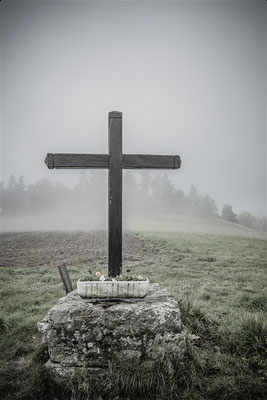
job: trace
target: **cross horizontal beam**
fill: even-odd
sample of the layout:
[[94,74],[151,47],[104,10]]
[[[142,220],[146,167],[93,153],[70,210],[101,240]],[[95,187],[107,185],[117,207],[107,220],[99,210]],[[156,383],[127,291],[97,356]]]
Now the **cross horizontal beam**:
[[[102,168],[109,169],[109,154],[87,154],[65,153],[48,153],[45,160],[46,165],[49,169],[58,168],[56,169],[73,168]],[[127,169],[179,169],[181,165],[181,160],[179,155],[159,155],[131,154],[124,154],[122,157],[122,168]]]
[[178,169],[181,165],[181,161],[180,156],[176,155],[150,155],[138,154],[134,155],[130,154],[122,155],[123,165],[124,169],[162,169]]

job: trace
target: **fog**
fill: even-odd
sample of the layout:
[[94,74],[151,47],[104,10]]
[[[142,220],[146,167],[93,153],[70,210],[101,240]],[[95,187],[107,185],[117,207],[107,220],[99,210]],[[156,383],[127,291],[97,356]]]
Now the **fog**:
[[[182,159],[182,169],[166,172],[168,179],[187,196],[193,183],[202,197],[207,194],[216,202],[219,211],[224,204],[231,204],[237,214],[244,210],[258,217],[266,215],[266,0],[236,1],[1,1],[1,179],[7,187],[10,175],[24,176],[27,186],[45,178],[54,183],[60,182],[72,192],[79,185],[80,170],[49,170],[43,162],[47,152],[108,153],[108,112],[114,110],[123,111],[123,150],[126,153],[179,154]],[[47,227],[68,227],[68,217],[73,223],[76,214],[74,228],[84,228],[90,220],[90,228],[106,227],[106,210],[107,210],[107,171],[98,172],[99,189],[84,192],[85,202],[88,199],[88,208],[81,208],[89,215],[85,221],[83,214],[79,217],[77,215],[81,209],[72,196],[63,215],[58,205],[42,210],[43,221],[61,219],[60,224],[46,224]],[[134,207],[140,201],[138,182],[141,183],[142,172],[133,172],[136,181],[139,200],[134,199],[134,189],[125,198],[124,221],[142,220],[141,206]],[[28,214],[28,225],[35,229],[44,226],[37,211]],[[150,197],[152,213],[157,213],[159,205],[155,205]],[[187,215],[184,208],[174,211],[180,215]],[[73,194],[65,192],[64,197],[56,200],[64,202],[63,199]],[[159,173],[151,172],[150,176],[152,181]],[[14,218],[23,218],[15,213]],[[88,183],[92,176],[88,173]],[[5,224],[6,229],[13,227]]]

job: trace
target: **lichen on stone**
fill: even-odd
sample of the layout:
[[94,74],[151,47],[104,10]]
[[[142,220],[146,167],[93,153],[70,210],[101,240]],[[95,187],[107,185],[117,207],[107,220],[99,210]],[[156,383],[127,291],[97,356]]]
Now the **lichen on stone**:
[[47,343],[50,357],[47,365],[56,375],[65,376],[70,374],[78,368],[83,368],[96,371],[107,367],[111,361],[128,361],[132,359],[148,362],[154,360],[166,351],[176,353],[178,357],[182,357],[186,344],[186,332],[182,323],[180,310],[177,302],[166,289],[162,288],[157,284],[151,284],[146,298],[130,301],[93,301],[82,299],[75,290],[59,300],[57,304],[51,309],[43,320],[38,323],[38,329],[43,335],[43,342]]

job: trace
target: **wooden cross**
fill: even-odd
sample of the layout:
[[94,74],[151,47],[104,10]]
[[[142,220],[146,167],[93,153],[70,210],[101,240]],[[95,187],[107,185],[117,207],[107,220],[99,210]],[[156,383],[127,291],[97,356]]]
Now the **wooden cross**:
[[121,274],[122,270],[122,169],[179,169],[181,164],[180,156],[164,155],[122,154],[122,113],[117,111],[113,111],[109,113],[108,122],[109,148],[109,154],[92,154],[48,153],[45,160],[46,165],[49,169],[58,168],[102,168],[109,169],[108,192],[108,272],[110,277],[115,277]]

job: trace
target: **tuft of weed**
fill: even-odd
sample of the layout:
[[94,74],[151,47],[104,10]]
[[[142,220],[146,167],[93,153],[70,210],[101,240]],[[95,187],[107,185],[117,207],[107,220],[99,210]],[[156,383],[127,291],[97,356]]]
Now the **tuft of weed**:
[[267,356],[267,324],[265,319],[261,314],[254,315],[248,314],[250,315],[245,316],[241,322],[231,333],[227,343],[228,348],[233,352],[237,354],[242,355],[241,354],[249,356],[257,354],[263,356]]
[[216,258],[211,256],[206,256],[208,257],[200,257],[199,256],[198,261],[205,262],[216,262],[217,260]]
[[232,330],[225,344],[227,350],[247,360],[249,370],[255,375],[255,378],[259,377],[261,385],[259,387],[264,386],[267,394],[267,325],[266,321],[262,315],[259,314],[255,315],[247,315],[236,328]]
[[89,373],[85,370],[77,371],[77,372],[67,380],[66,385],[69,395],[71,400],[95,400],[112,399],[116,396],[113,397],[115,388],[114,387],[114,382],[111,382],[107,374],[104,378],[102,374],[93,373]]
[[250,311],[254,311],[259,312],[263,311],[263,312],[267,311],[267,297],[263,295],[254,296],[246,294],[244,294],[241,298],[239,302],[240,305],[246,309]]
[[0,317],[0,334],[1,334],[8,330],[9,326],[8,322],[4,319],[6,318]]
[[152,363],[142,363],[138,360],[120,363],[111,363],[108,369],[101,374],[97,373],[95,374],[84,371],[78,372],[67,381],[67,386],[71,400],[86,400],[90,399],[99,400],[113,400],[118,399],[137,400],[177,400],[181,398],[191,400],[203,399],[201,392],[203,388],[204,376],[206,362],[189,340],[188,347],[182,360],[177,358],[172,354],[166,353]]
[[19,381],[21,373],[21,372],[14,368],[8,367],[10,368],[1,368],[0,371],[0,388],[1,398],[8,399],[14,399],[16,391],[19,389]]
[[59,384],[53,380],[49,372],[45,366],[41,364],[33,364],[31,367],[31,385],[28,392],[25,397],[31,400],[36,400],[36,399],[40,400],[63,399],[62,394],[63,395],[65,391],[63,387]]
[[165,400],[169,399],[173,400],[182,398],[185,399],[196,399],[201,398],[201,391],[203,379],[203,374],[205,370],[205,361],[198,351],[188,338],[187,349],[182,360],[167,352],[152,364],[140,364],[140,362],[124,364],[116,367],[112,377],[113,382],[115,382],[118,392],[128,399],[142,399]]
[[[164,366],[160,371],[159,367],[159,363],[152,368],[148,365],[133,362],[131,363],[127,363],[127,365],[117,367],[113,372],[115,380],[116,385],[120,393],[121,393],[126,397],[130,396],[130,398],[143,398],[147,397],[149,399],[153,396],[160,395],[165,388],[164,383],[170,383],[170,377],[165,371],[169,368]],[[166,395],[170,394],[168,389]],[[164,382],[164,378],[167,380]]]
[[61,400],[70,398],[68,393],[65,387],[60,383],[54,380],[51,375],[48,369],[44,365],[49,358],[48,353],[47,344],[42,344],[37,347],[32,356],[29,374],[29,384],[25,390],[20,397],[21,400],[50,400],[54,399]]
[[49,357],[48,350],[48,345],[44,343],[43,343],[36,348],[32,356],[32,360],[33,364],[44,364],[48,361]]
[[183,322],[186,327],[192,332],[200,336],[204,340],[217,340],[219,335],[218,332],[218,326],[216,322],[211,320],[206,314],[200,307],[193,307],[188,298],[186,301],[181,300],[179,303],[181,311]]

